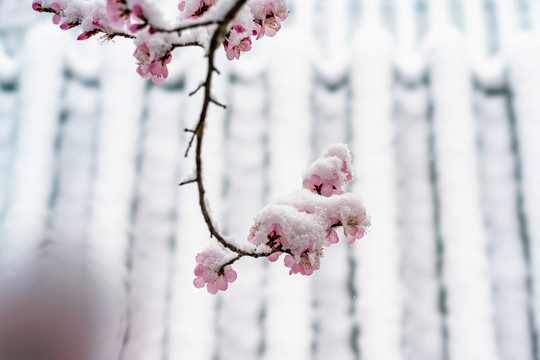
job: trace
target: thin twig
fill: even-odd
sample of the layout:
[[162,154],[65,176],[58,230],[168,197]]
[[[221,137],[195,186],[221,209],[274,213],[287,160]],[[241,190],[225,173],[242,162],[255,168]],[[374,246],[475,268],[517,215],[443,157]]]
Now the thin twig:
[[216,105],[223,108],[224,109],[228,108],[226,106],[226,105],[223,104],[219,102],[212,98],[209,100]]
[[189,96],[193,96],[194,95],[204,86],[206,85],[203,83],[201,83],[197,88],[190,93],[189,92]]
[[159,33],[159,32],[164,33],[176,33],[180,34],[182,31],[200,27],[204,27],[212,25],[220,25],[222,21],[214,20],[207,20],[205,21],[195,22],[191,24],[178,26],[178,27],[170,29],[161,28],[157,27],[151,25],[152,32]]
[[197,182],[197,179],[195,178],[193,179],[187,180],[180,183],[179,184],[178,186],[182,186],[188,184]]
[[171,51],[176,48],[181,47],[189,47],[191,46],[204,47],[202,44],[196,41],[192,42],[184,43],[175,43],[171,45]]

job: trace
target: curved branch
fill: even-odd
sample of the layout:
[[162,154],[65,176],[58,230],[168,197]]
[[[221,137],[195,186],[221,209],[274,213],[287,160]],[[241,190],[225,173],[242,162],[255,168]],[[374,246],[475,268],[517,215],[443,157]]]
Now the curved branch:
[[204,127],[207,115],[208,107],[213,101],[211,95],[211,91],[212,77],[215,69],[214,62],[215,51],[222,42],[225,37],[228,25],[246,2],[248,0],[237,0],[219,23],[212,36],[208,53],[208,66],[207,75],[205,81],[202,85],[204,88],[204,99],[200,117],[189,144],[186,152],[186,156],[194,138],[197,140],[195,153],[196,167],[196,181],[198,185],[199,199],[199,205],[205,221],[210,232],[211,236],[215,237],[223,246],[239,255],[235,257],[233,262],[243,256],[247,256],[256,258],[261,257],[266,257],[278,251],[274,250],[267,253],[255,253],[242,250],[227,241],[214,226],[205,199],[205,190],[202,177],[202,148],[204,133]]

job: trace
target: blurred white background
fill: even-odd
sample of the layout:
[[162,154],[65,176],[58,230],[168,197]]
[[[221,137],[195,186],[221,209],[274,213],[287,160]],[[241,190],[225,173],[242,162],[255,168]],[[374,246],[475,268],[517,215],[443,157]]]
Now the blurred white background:
[[301,186],[301,171],[328,145],[337,141],[350,144],[357,177],[348,190],[362,194],[374,221],[367,236],[352,246],[342,243],[327,250],[319,271],[311,277],[290,276],[283,264],[244,259],[236,266],[238,280],[217,297],[192,287],[195,254],[212,241],[199,213],[195,185],[176,186],[193,172],[193,158],[183,156],[189,136],[182,131],[196,123],[202,98],[187,96],[202,80],[206,66],[201,49],[175,50],[168,80],[159,87],[137,77],[133,44],[123,39],[103,44],[95,39],[76,42],[77,30],[63,32],[50,23],[49,15],[32,13],[30,1],[0,0],[0,360],[29,360],[288,359],[437,360],[540,360],[540,69],[540,2],[531,0],[290,0],[291,14],[276,37],[255,42],[252,51],[229,63],[221,51],[215,93],[228,109],[213,108],[208,121],[204,168],[213,214],[225,232],[244,242],[254,214],[268,202]]

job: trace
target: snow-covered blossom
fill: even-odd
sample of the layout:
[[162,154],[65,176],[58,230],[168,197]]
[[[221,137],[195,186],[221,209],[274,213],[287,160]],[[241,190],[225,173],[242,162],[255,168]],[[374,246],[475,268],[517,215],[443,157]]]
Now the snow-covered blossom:
[[166,65],[169,64],[172,59],[172,55],[170,53],[160,56],[156,56],[156,54],[147,44],[143,42],[136,49],[133,55],[137,60],[138,63],[137,72],[142,78],[152,78],[153,83],[160,84],[164,82],[168,75],[168,70]]
[[328,197],[334,195],[341,195],[345,193],[342,189],[344,184],[353,180],[352,173],[351,157],[348,149],[343,143],[329,148],[324,152],[322,157],[316,160],[307,170],[304,174],[303,187],[317,194]]
[[196,19],[206,14],[214,4],[216,4],[217,0],[186,0],[179,3],[178,8],[181,13],[181,19]]
[[140,4],[136,4],[132,7],[131,11],[130,24],[128,28],[131,33],[135,33],[147,26],[146,19],[143,8]]
[[197,265],[195,268],[194,273],[196,277],[193,282],[194,286],[198,288],[202,288],[206,285],[208,292],[215,295],[219,290],[226,291],[229,283],[236,281],[237,275],[230,265],[223,266],[227,260],[227,254],[224,250],[217,246],[211,246],[196,256]]
[[257,35],[256,39],[259,39],[265,35],[271,37],[273,37],[281,28],[281,22],[285,20],[288,16],[289,11],[284,2],[278,2],[277,10],[273,2],[268,0],[264,0],[262,1],[254,1],[251,7],[257,27],[256,34]]
[[367,227],[371,225],[370,220],[364,208],[347,206],[343,206],[340,210],[340,222],[343,227],[345,235],[349,244],[352,244],[355,240],[363,237],[365,233]]
[[[183,0],[178,3],[179,16],[174,24],[169,22],[160,11],[158,6],[144,0],[82,0],[78,1],[68,0],[38,0],[32,3],[32,8],[38,12],[53,13],[53,23],[59,25],[62,30],[68,30],[75,27],[81,27],[77,40],[84,40],[103,32],[105,41],[120,36],[134,39],[137,48],[143,41],[148,48],[148,54],[163,54],[149,63],[138,63],[137,72],[144,78],[151,78],[157,84],[161,84],[168,75],[167,64],[170,58],[167,54],[177,47],[197,45],[208,48],[211,32],[229,8],[224,0]],[[287,18],[289,11],[285,0],[248,0],[246,5],[241,8],[229,25],[222,43],[227,60],[239,59],[242,54],[252,49],[254,39],[259,39],[265,35],[273,37],[281,27],[281,22]],[[204,17],[211,20],[198,27],[196,22]],[[180,30],[184,21],[189,30]],[[136,52],[141,53],[139,48]]]
[[239,250],[236,258],[230,259],[222,248],[216,247],[209,248],[197,256],[196,278],[194,282],[195,286],[202,287],[207,284],[208,291],[214,294],[219,290],[225,290],[230,282],[236,280],[236,273],[228,266],[243,256],[266,257],[274,263],[284,253],[284,264],[289,270],[289,274],[300,274],[308,276],[320,268],[325,246],[328,247],[339,242],[338,229],[342,228],[349,244],[363,237],[371,222],[363,203],[357,195],[340,190],[342,185],[352,180],[352,169],[350,153],[346,145],[339,144],[329,147],[306,171],[302,188],[264,207],[255,217],[246,240],[255,248],[250,251]]
[[251,50],[251,46],[252,42],[250,37],[248,36],[247,32],[244,28],[240,26],[236,26],[229,32],[223,43],[226,52],[226,56],[228,60],[239,59],[242,52],[246,52]]
[[[350,153],[347,147],[341,143],[330,147],[308,169],[305,174],[307,177],[303,182],[304,189],[294,192],[263,208],[255,218],[254,222],[247,240],[259,248],[267,247],[287,254],[284,259],[285,265],[290,268],[290,274],[300,273],[308,276],[320,267],[320,259],[323,255],[323,248],[339,242],[336,230],[342,226],[349,245],[363,237],[370,221],[362,202],[356,195],[344,192],[340,187],[352,180],[352,170]],[[278,258],[272,253],[272,260]]]
[[284,259],[284,265],[290,269],[289,273],[290,275],[298,273],[302,274],[307,276],[313,274],[314,271],[320,268],[320,259],[323,255],[322,249],[311,249],[307,250],[299,255],[292,256],[287,254]]
[[332,227],[328,232],[324,243],[322,244],[327,247],[333,244],[335,244],[339,242],[339,238],[336,232]]
[[129,19],[130,15],[130,11],[125,0],[106,0],[106,9],[105,7],[107,17],[112,28],[117,29],[122,29]]
[[54,14],[52,20],[53,23],[57,25],[60,23],[62,17],[61,16],[59,13],[63,12],[62,11],[61,5],[57,2],[53,2],[52,4],[51,2],[50,8],[57,12],[57,14]]
[[322,179],[318,174],[314,174],[309,178],[304,180],[302,184],[304,188],[309,190],[320,195],[327,197],[334,195],[341,195],[345,192],[339,188],[335,186],[337,178],[337,175],[329,179]]

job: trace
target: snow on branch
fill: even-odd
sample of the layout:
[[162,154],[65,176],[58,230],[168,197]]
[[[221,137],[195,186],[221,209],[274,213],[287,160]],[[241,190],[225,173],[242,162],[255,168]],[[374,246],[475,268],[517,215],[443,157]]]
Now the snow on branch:
[[290,274],[310,275],[319,268],[323,249],[339,241],[336,230],[342,227],[349,244],[363,237],[370,221],[362,202],[356,195],[344,192],[343,185],[353,180],[350,151],[345,144],[332,145],[305,172],[301,189],[263,208],[255,218],[246,242],[241,248],[223,236],[212,221],[205,194],[202,172],[202,148],[206,118],[210,104],[225,108],[225,106],[211,96],[213,74],[218,72],[214,66],[215,52],[222,45],[229,60],[239,59],[242,53],[251,50],[252,42],[266,36],[272,37],[280,30],[282,21],[287,18],[289,11],[285,0],[184,0],[179,3],[177,22],[173,24],[167,22],[159,8],[149,0],[40,0],[31,4],[35,11],[53,14],[52,21],[63,30],[79,28],[81,32],[77,40],[85,40],[100,33],[106,41],[118,36],[133,39],[136,47],[133,55],[138,63],[136,71],[142,78],[151,78],[155,84],[162,84],[168,76],[167,66],[172,60],[172,50],[179,47],[198,46],[205,49],[208,67],[205,79],[192,94],[204,89],[204,100],[198,121],[194,129],[185,129],[193,135],[186,150],[186,156],[196,139],[195,154],[196,169],[194,175],[179,185],[197,183],[200,209],[210,233],[218,242],[197,255],[194,285],[199,288],[206,286],[209,292],[213,294],[225,289],[238,277],[231,265],[243,257],[265,257],[274,262],[284,254],[284,263]]

